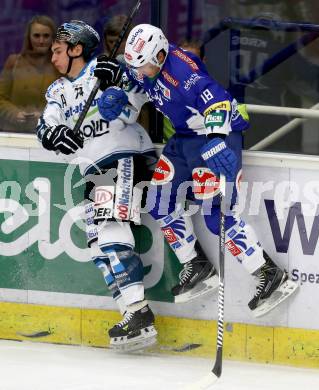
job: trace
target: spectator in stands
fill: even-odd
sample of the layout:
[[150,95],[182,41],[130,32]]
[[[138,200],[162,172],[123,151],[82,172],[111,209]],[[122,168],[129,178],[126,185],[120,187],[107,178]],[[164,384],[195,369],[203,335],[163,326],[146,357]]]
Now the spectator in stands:
[[45,105],[45,93],[48,87],[59,75],[51,63],[51,45],[56,29],[54,21],[46,15],[39,15],[33,17],[29,22],[26,28],[23,47],[20,53],[9,55],[6,61],[0,77],[0,128],[2,131],[13,132],[35,133],[35,129],[37,121]]
[[[192,53],[199,57],[205,64],[205,60],[206,62],[204,46],[200,40],[196,39],[187,39],[185,38],[178,43],[178,46],[184,50]],[[163,142],[166,143],[171,136],[175,133],[175,130],[172,125],[168,118],[164,117],[163,120]]]
[[205,51],[204,45],[203,45],[201,40],[197,39],[182,39],[178,44],[178,46],[182,48],[182,49],[190,52],[198,56],[204,63],[206,62]]
[[[105,24],[103,33],[104,41],[104,50],[106,55],[110,55],[113,48],[120,34],[122,29],[128,18],[125,14],[120,14],[113,17]],[[131,25],[128,30],[118,50],[117,54],[124,54],[125,45],[127,37],[129,33],[134,26],[135,25]]]

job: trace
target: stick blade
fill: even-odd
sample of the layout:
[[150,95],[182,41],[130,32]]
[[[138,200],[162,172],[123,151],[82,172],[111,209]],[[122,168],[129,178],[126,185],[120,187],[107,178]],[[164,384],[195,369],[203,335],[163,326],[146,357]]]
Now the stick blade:
[[217,381],[219,377],[218,377],[212,372],[211,372],[198,381],[186,387],[185,390],[208,390],[212,389],[212,388]]

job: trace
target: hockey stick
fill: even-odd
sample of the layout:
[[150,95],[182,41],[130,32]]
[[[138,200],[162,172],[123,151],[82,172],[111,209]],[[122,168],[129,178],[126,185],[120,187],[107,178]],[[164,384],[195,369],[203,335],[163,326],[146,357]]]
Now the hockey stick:
[[[109,59],[113,59],[116,55],[119,48],[131,23],[141,4],[141,0],[138,0],[133,9],[131,13],[123,27],[117,40],[111,52]],[[90,94],[80,115],[78,120],[75,125],[73,129],[74,133],[78,134],[81,126],[93,101],[93,100],[97,93],[99,89],[100,85],[100,80],[98,79],[95,84]]]
[[226,204],[226,178],[222,173],[220,176],[220,226],[219,249],[219,279],[218,302],[218,315],[217,336],[216,357],[214,366],[210,373],[205,376],[201,380],[187,388],[189,390],[209,390],[221,375],[222,373],[223,340],[224,330],[224,281],[225,259],[225,226]]

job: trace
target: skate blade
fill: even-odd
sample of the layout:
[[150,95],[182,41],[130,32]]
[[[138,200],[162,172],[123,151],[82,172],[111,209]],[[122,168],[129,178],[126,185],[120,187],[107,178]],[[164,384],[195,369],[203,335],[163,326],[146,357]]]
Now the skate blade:
[[289,279],[285,282],[274,291],[269,298],[268,298],[260,305],[254,310],[252,312],[255,318],[260,317],[266,314],[278,305],[285,300],[291,295],[299,288],[299,284]]
[[129,338],[126,336],[114,338],[111,338],[110,343],[110,348],[117,352],[130,352],[144,349],[148,348],[153,345],[157,342],[157,332],[153,325],[140,330],[141,334],[133,338]]
[[174,302],[177,303],[183,303],[191,301],[194,299],[212,292],[218,288],[219,284],[219,279],[217,275],[214,275],[209,278],[200,282],[192,289],[182,294],[178,295],[174,297]]

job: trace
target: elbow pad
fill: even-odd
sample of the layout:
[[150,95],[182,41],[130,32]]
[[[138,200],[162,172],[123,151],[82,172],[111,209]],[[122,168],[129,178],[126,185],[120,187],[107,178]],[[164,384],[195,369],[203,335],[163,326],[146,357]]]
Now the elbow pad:
[[222,110],[213,110],[215,111],[208,112],[205,116],[204,124],[205,124],[206,133],[207,135],[214,134],[224,134],[226,137],[229,133],[230,129],[230,111]]

